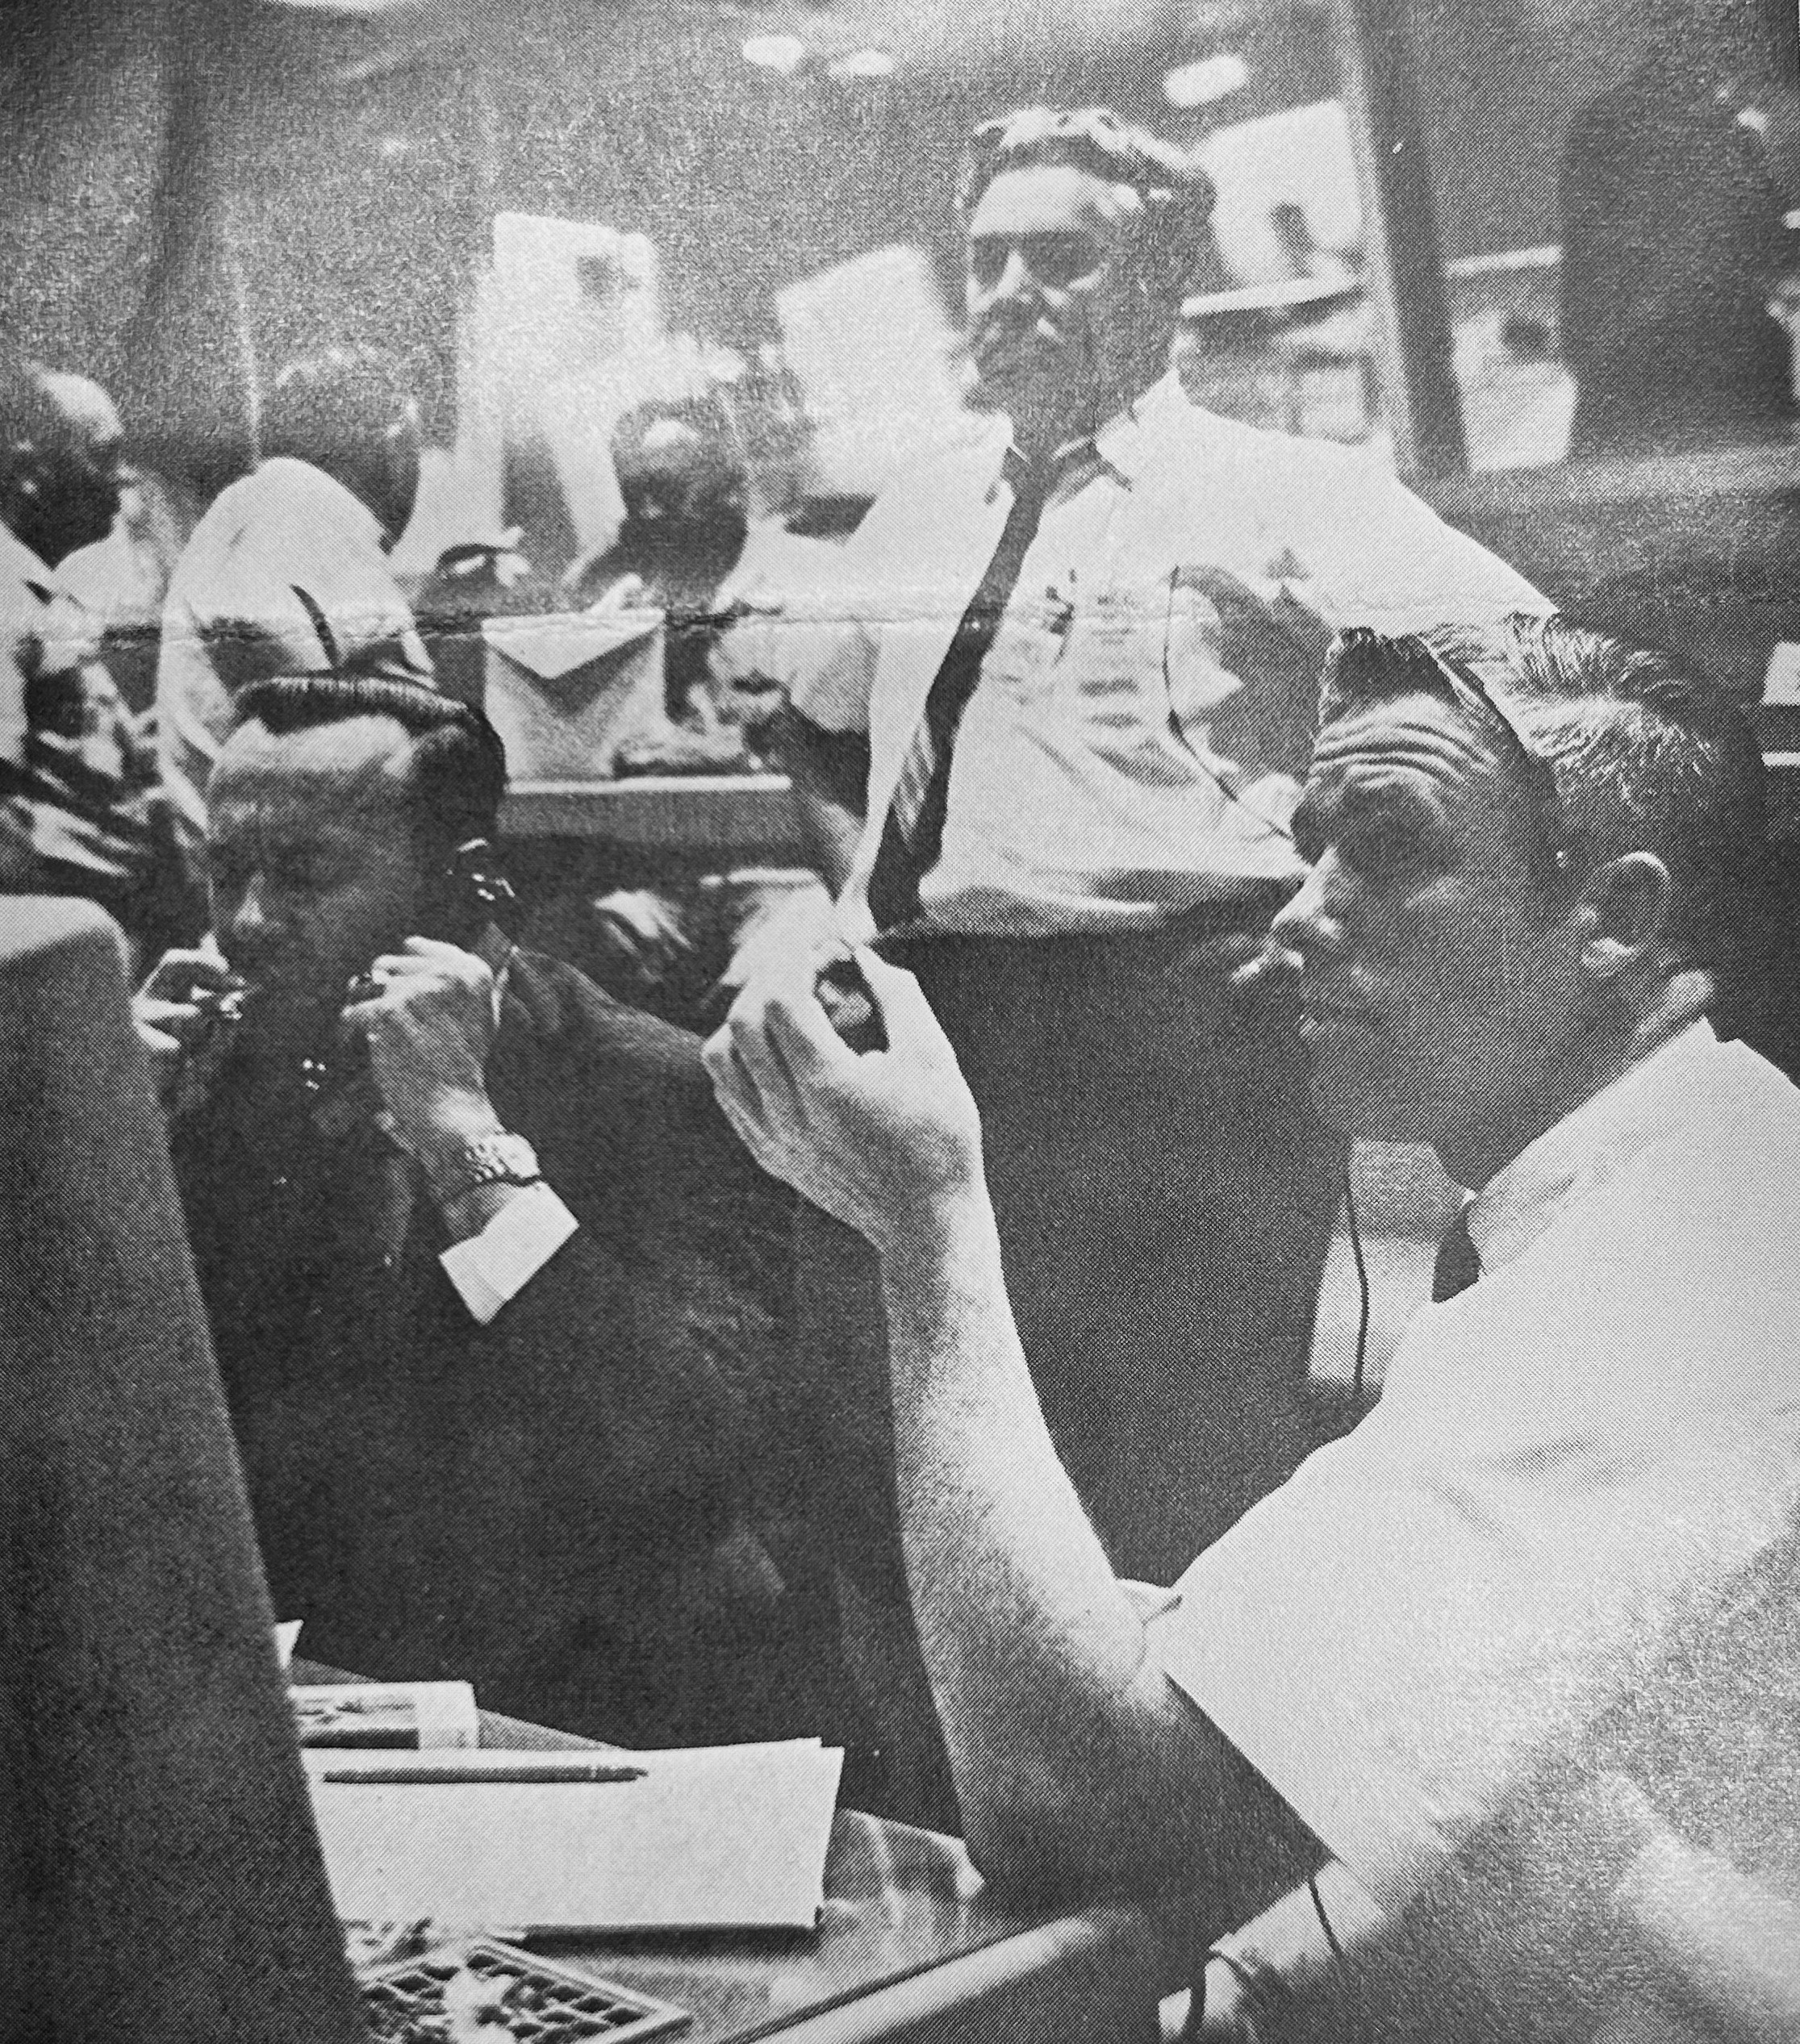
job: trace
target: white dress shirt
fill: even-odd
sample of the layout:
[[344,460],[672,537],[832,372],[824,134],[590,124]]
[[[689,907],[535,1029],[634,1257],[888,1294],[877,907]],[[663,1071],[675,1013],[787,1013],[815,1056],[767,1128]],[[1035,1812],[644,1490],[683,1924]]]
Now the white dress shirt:
[[[947,928],[1013,932],[1131,928],[1301,870],[1286,832],[1316,715],[1319,660],[1329,632],[1355,622],[1392,631],[1548,607],[1521,577],[1447,526],[1373,461],[1335,446],[1261,432],[1198,411],[1170,376],[1099,432],[1093,458],[1048,501],[953,749],[942,857],[920,889],[925,918]],[[1011,500],[1001,471],[1010,432],[997,419],[963,444],[906,473],[882,494],[848,547],[828,607],[849,624],[797,633],[787,683],[795,707],[824,730],[867,732],[871,749],[868,824],[839,911],[846,936],[867,933],[867,886],[901,764],[954,630],[992,557]],[[1276,619],[1272,649],[1254,664],[1205,585],[1227,575]]]
[[[1348,1437],[1320,1451],[1190,1567],[1154,1633],[1169,1674],[1380,1901],[1402,1907],[1492,1818],[1525,1809],[1554,1770],[1597,1765],[1627,1717],[1635,1751],[1656,1749],[1668,1725],[1717,1715],[1709,1740],[1686,1739],[1689,1758],[1710,1748],[1728,1796],[1756,1736],[1745,1697],[1793,1698],[1800,1675],[1790,1574],[1800,1498],[1800,1095],[1770,1066],[1698,1024],[1662,1046],[1532,1145],[1476,1198],[1469,1221],[1485,1274],[1469,1291],[1416,1315],[1389,1366],[1380,1405]],[[1791,1842],[1800,1837],[1800,1746],[1789,1729],[1752,1770],[1765,1814]],[[1719,1643],[1735,1700],[1694,1679],[1695,1641]],[[1674,1773],[1643,1785],[1665,1808],[1686,1792]]]

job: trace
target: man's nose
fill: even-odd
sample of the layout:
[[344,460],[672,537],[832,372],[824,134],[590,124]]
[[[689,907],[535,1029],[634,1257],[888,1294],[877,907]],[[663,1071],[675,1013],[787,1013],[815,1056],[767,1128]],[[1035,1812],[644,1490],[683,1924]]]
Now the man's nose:
[[1271,920],[1271,936],[1278,945],[1304,959],[1331,941],[1338,932],[1338,922],[1331,907],[1329,856],[1309,869],[1298,887]]
[[226,906],[223,928],[217,933],[236,946],[251,946],[267,940],[276,924],[269,891],[261,875],[254,875]]
[[1040,282],[1021,248],[1016,246],[1008,247],[1001,269],[987,295],[992,302],[999,302],[1040,296]]

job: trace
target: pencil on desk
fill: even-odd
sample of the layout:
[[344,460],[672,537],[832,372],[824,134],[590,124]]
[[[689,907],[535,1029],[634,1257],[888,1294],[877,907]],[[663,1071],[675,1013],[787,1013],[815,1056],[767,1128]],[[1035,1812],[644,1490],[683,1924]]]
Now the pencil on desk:
[[355,1785],[406,1785],[496,1783],[516,1785],[537,1783],[600,1785],[623,1783],[644,1779],[647,1771],[642,1767],[613,1763],[562,1764],[551,1767],[533,1768],[516,1766],[487,1768],[462,1767],[453,1768],[394,1767],[327,1771],[319,1777],[324,1783]]

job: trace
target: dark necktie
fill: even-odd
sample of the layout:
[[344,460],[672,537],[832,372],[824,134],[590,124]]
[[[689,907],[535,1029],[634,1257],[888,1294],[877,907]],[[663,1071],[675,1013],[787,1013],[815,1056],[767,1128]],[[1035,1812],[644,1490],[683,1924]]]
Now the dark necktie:
[[1446,1230],[1439,1243],[1434,1269],[1432,1291],[1432,1303],[1442,1303],[1454,1298],[1470,1287],[1483,1274],[1481,1258],[1470,1233],[1468,1216],[1472,1202],[1465,1202]]
[[957,729],[973,693],[1053,486],[1069,469],[1075,451],[1055,465],[1033,469],[1009,448],[1004,473],[1014,492],[1012,506],[990,563],[958,625],[929,691],[921,719],[911,739],[887,814],[867,893],[871,914],[880,930],[913,920],[919,911],[919,885],[939,857],[946,816],[951,755]]

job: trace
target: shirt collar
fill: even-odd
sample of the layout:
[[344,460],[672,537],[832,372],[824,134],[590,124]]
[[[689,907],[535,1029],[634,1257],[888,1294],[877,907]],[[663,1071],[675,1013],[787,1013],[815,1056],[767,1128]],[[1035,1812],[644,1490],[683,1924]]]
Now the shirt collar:
[[1468,1208],[1468,1229],[1485,1272],[1521,1256],[1565,1208],[1632,1161],[1664,1130],[1689,1120],[1706,1086],[1702,1068],[1719,1046],[1709,1023],[1702,1019],[1680,1030],[1538,1138],[1471,1199]]
[[[1052,457],[1053,465],[1068,461],[1073,469],[1083,465],[1077,458],[1081,449],[1092,448],[1093,457],[1127,488],[1131,486],[1148,457],[1155,428],[1173,406],[1192,410],[1172,369],[1099,427],[1093,434],[1066,442]],[[1009,436],[1002,444],[1005,454],[1015,459],[1022,459]]]
[[1150,455],[1158,426],[1176,407],[1184,411],[1191,409],[1175,373],[1171,369],[1100,428],[1093,437],[1096,453],[1128,485],[1134,482]]
[[0,524],[0,572],[23,586],[40,601],[48,602],[60,597],[73,601],[51,567],[6,527]]

